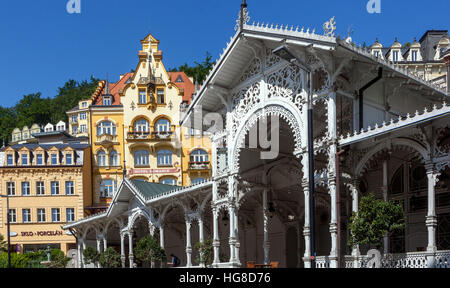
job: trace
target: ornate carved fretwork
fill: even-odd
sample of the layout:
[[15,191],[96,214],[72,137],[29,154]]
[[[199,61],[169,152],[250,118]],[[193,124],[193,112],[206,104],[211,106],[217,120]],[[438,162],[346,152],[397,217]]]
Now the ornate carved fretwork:
[[297,66],[293,65],[289,65],[282,69],[271,74],[267,78],[267,88],[268,92],[267,97],[268,98],[282,97],[287,99],[293,103],[300,109],[302,108],[302,99],[301,94],[303,86],[302,81],[303,71]]

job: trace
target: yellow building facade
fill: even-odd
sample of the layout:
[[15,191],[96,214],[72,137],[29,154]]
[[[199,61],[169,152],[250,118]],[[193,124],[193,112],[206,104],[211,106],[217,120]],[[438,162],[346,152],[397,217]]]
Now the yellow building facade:
[[[76,238],[60,228],[64,225],[86,217],[84,208],[92,204],[90,185],[91,187],[90,150],[88,145],[76,143],[58,144],[27,144],[10,146],[0,151],[0,194],[9,197],[10,224],[12,252],[24,252],[44,250],[48,247],[60,249],[67,254],[69,250],[76,249]],[[7,200],[3,196],[0,200],[0,234],[7,236]]]

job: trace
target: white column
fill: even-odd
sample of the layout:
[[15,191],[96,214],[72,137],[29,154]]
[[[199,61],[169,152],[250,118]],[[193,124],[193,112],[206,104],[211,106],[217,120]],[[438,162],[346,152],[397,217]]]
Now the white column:
[[[102,237],[104,236],[100,234],[101,235],[97,235],[96,239],[97,241],[97,252],[100,253],[101,253],[102,249],[101,251],[102,247],[101,248],[102,241]],[[97,268],[100,268],[100,263],[97,263]]]
[[328,101],[328,126],[329,140],[332,142],[329,148],[328,163],[328,180],[331,205],[331,216],[330,227],[331,241],[330,264],[331,268],[338,268],[338,238],[337,240],[338,232],[338,228],[337,221],[338,221],[336,197],[337,197],[336,181],[336,177],[340,177],[336,173],[336,165],[337,143],[337,133],[336,110],[336,95],[334,92],[329,94]]
[[219,226],[218,220],[219,214],[218,208],[215,206],[214,205],[212,209],[213,213],[213,243],[214,255],[214,259],[213,263],[215,264],[219,264],[220,263],[220,259],[219,255],[220,251],[219,250],[220,246],[220,242],[218,226]]
[[[164,243],[165,239],[164,238],[164,226],[161,222],[159,229],[160,229],[160,246],[163,250],[165,246]],[[161,261],[161,268],[164,268],[165,264],[164,261]]]
[[82,262],[81,260],[82,266],[82,268],[86,268],[84,267],[85,263],[84,257],[83,253],[86,248],[86,245],[84,237],[82,240],[82,251],[81,256]]
[[[383,162],[383,185],[382,190],[383,194],[383,198],[385,202],[388,202],[388,162],[389,161],[385,160]],[[383,240],[384,254],[388,254],[389,252],[389,240],[388,235],[386,235]]]
[[134,268],[134,261],[133,244],[133,230],[130,230],[128,234],[129,238],[129,262],[130,268]]
[[186,267],[191,267],[192,265],[192,255],[191,236],[191,230],[190,232],[191,226],[191,219],[188,218],[190,217],[185,217],[186,225],[186,254],[187,260]]
[[[353,182],[351,186],[352,202],[352,212],[354,213],[358,213],[359,209],[359,195],[358,193],[359,181],[355,179]],[[359,263],[360,251],[359,246],[357,243],[352,249],[352,255],[354,259],[354,268],[359,268]],[[349,236],[352,237],[352,235]]]
[[264,264],[269,264],[270,262],[269,254],[270,250],[269,234],[268,229],[269,222],[269,218],[267,198],[267,188],[264,188],[263,193],[263,207],[262,211],[263,219],[264,243],[263,241],[264,257]]
[[103,252],[105,252],[107,248],[107,236],[106,238],[107,234],[104,234],[103,237]]
[[439,173],[435,169],[434,165],[428,165],[426,166],[428,181],[428,212],[426,218],[426,224],[428,231],[428,241],[427,252],[431,253],[428,257],[428,268],[435,268],[435,259],[434,254],[437,250],[436,239],[436,233],[437,221],[435,201],[435,187],[438,181]]
[[121,258],[122,268],[125,268],[125,262],[126,258],[125,253],[125,238],[124,240],[125,236],[124,233],[121,232],[120,234],[121,248]]
[[199,216],[198,220],[199,230],[199,242],[201,242],[201,244],[204,240],[204,228],[202,216]]
[[[304,204],[304,224],[303,233],[305,241],[305,251],[303,259],[305,268],[312,268],[311,265],[311,257],[310,232],[311,232],[310,227],[310,203],[309,201],[310,197],[308,180],[303,180],[302,187],[303,185],[304,199],[305,197]],[[303,169],[307,169],[309,168],[305,168]]]
[[235,251],[236,253],[235,244],[235,219],[234,215],[235,211],[234,203],[229,203],[228,211],[229,215],[229,221],[230,227],[229,236],[230,256],[230,263],[236,263],[236,258]]
[[239,207],[236,207],[234,213],[234,221],[235,227],[234,231],[235,231],[234,235],[235,241],[235,250],[236,264],[239,266],[241,266],[240,257],[240,248],[239,231],[238,212]]

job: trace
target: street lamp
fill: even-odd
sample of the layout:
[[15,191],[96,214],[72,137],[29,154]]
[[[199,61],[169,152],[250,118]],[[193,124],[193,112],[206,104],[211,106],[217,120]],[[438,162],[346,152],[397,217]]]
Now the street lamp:
[[290,63],[296,65],[307,72],[308,77],[307,80],[309,88],[308,99],[308,138],[309,172],[310,212],[310,240],[311,268],[315,268],[316,255],[315,246],[315,198],[314,167],[314,155],[313,120],[313,112],[312,89],[312,72],[310,68],[294,55],[289,49],[286,44],[273,50],[273,54],[274,54]]
[[11,268],[11,251],[10,230],[10,220],[9,201],[9,195],[7,194],[5,195],[0,195],[0,197],[8,199],[7,200],[7,233],[8,251],[8,268]]

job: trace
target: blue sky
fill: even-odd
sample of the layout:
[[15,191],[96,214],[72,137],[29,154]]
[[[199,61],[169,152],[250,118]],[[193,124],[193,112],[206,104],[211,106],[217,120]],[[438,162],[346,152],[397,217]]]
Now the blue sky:
[[[69,79],[86,80],[92,75],[103,79],[108,72],[111,81],[117,81],[120,74],[135,69],[141,40],[150,32],[160,41],[166,68],[178,67],[186,62],[203,61],[208,50],[215,60],[234,32],[234,28],[241,0],[185,0],[159,1],[137,0],[81,0],[81,14],[68,14],[66,10],[67,0],[22,0],[18,1],[4,1],[0,7],[0,105],[6,107],[13,106],[25,94],[41,92],[45,98],[57,95],[57,89]],[[450,4],[448,0],[381,0],[381,14],[369,14],[366,10],[367,0],[248,0],[251,22],[257,21],[315,28],[318,33],[322,33],[322,24],[336,15],[337,34],[346,35],[349,27],[353,30],[353,39],[358,43],[372,44],[377,36],[384,45],[392,44],[396,35],[401,43],[412,42],[415,36],[419,39],[427,29],[450,29],[449,16]]]

